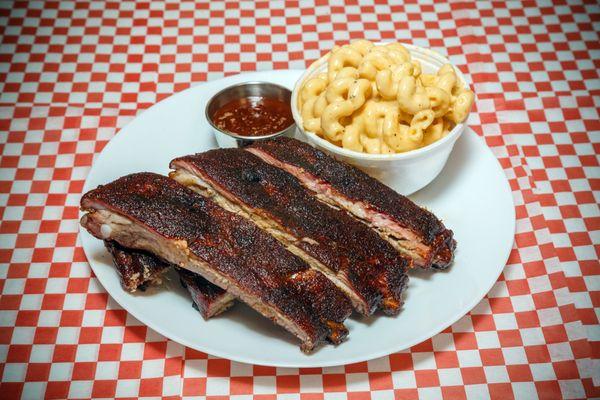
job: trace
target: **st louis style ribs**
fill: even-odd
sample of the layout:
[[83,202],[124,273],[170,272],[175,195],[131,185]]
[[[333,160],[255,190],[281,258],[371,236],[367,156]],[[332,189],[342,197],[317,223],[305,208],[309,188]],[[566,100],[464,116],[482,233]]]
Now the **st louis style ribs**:
[[170,164],[176,171],[170,175],[179,182],[209,197],[225,208],[249,219],[278,239],[292,252],[323,273],[349,297],[357,310],[367,316],[379,309],[390,315],[398,313],[402,304],[401,295],[407,280],[406,269],[410,261],[396,252],[392,246],[369,228],[342,211],[334,209],[317,200],[291,175],[262,161],[251,153],[238,149],[221,149],[175,159]]
[[416,266],[426,268],[433,267],[439,269],[447,268],[452,262],[456,245],[453,235],[434,214],[422,208],[382,183],[356,168],[341,162],[303,142],[285,137],[280,137],[272,140],[256,142],[246,149],[265,161],[293,175],[308,189],[314,192],[317,197],[324,202],[346,210],[374,229],[398,250],[412,258]]
[[151,173],[137,173],[120,178],[113,182],[86,193],[81,200],[81,208],[87,212],[80,222],[90,233],[100,239],[114,241],[128,248],[148,251],[171,263],[201,275],[212,283],[224,289],[299,338],[303,350],[309,352],[326,339],[337,344],[347,336],[347,330],[342,323],[351,312],[350,304],[346,297],[323,275],[289,252],[276,240],[245,219],[223,209],[211,201],[166,177]]
[[152,173],[130,174],[88,192],[81,199],[82,216],[81,225],[105,244],[112,257],[124,289],[133,292],[161,282],[166,271],[174,268],[202,316],[207,319],[226,310],[238,299],[299,338],[303,352],[310,352],[324,342],[340,344],[349,333],[343,321],[355,310],[366,316],[381,311],[390,316],[400,312],[408,279],[407,271],[412,267],[444,269],[452,263],[456,246],[453,234],[436,216],[359,170],[297,140],[282,137],[255,143],[244,149],[220,149],[174,159],[170,164],[172,171],[168,177]]

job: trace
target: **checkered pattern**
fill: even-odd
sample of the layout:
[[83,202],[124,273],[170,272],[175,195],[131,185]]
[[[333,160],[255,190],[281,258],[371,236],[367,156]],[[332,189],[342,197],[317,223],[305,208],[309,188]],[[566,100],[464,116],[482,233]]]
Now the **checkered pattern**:
[[[397,6],[379,2],[266,2],[32,1],[0,2],[0,377],[0,398],[114,398],[118,397],[215,398],[223,396],[302,399],[375,398],[523,398],[588,398],[600,396],[600,264],[600,164],[600,76],[600,8],[594,0],[541,2],[398,2]],[[140,324],[110,298],[91,272],[78,241],[77,208],[84,180],[94,159],[114,134],[140,110],[191,85],[241,71],[304,67],[336,43],[359,37],[410,42],[444,52],[471,80],[478,97],[470,126],[486,140],[503,166],[512,186],[518,219],[516,241],[506,269],[489,294],[473,311],[442,333],[410,349],[372,361],[335,368],[282,369],[239,364],[182,347]]]

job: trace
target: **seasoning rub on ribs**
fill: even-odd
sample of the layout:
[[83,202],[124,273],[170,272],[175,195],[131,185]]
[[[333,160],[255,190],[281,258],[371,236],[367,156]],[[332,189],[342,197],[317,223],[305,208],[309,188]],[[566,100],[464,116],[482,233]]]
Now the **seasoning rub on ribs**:
[[402,306],[401,294],[407,282],[406,268],[410,261],[401,255],[390,245],[369,228],[342,211],[334,209],[317,200],[299,184],[293,176],[262,161],[252,154],[240,149],[221,149],[175,159],[171,163],[171,168],[175,169],[171,177],[212,199],[224,208],[252,220],[283,243],[292,252],[298,255],[329,278],[349,297],[357,310],[367,316],[379,309],[390,315],[397,314]]
[[151,173],[137,173],[124,177],[86,193],[81,199],[81,208],[87,212],[81,219],[82,226],[99,239],[116,241],[122,246],[150,252],[169,262],[199,274],[214,284],[224,289],[299,338],[302,350],[308,352],[327,339],[335,344],[341,342],[348,333],[342,321],[351,313],[351,307],[346,297],[327,279],[284,248],[280,243],[247,220],[225,210],[211,201],[166,177]]
[[410,200],[353,166],[340,162],[307,144],[294,139],[280,137],[272,140],[256,142],[246,149],[266,162],[284,170],[295,176],[305,187],[314,192],[320,200],[346,210],[376,230],[399,251],[410,256],[416,265],[424,268],[433,267],[439,269],[447,268],[452,262],[456,245],[453,235],[434,214],[418,206]]

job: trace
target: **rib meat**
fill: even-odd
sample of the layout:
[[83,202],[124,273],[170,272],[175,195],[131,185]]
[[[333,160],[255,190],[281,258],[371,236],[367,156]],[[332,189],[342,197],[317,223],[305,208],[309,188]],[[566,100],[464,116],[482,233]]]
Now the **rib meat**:
[[314,273],[306,263],[289,252],[274,239],[250,222],[223,209],[211,201],[166,177],[151,173],[139,173],[126,176],[89,192],[82,197],[81,206],[86,213],[80,223],[92,234],[101,240],[113,240],[125,247],[148,251],[172,263],[196,273],[243,301],[299,338],[304,351],[310,351],[327,338],[334,343],[340,342],[348,333],[342,322],[351,312],[350,304],[343,294],[322,275]]
[[231,307],[235,301],[235,297],[230,294],[223,289],[211,283],[198,274],[182,268],[176,267],[176,270],[179,275],[182,286],[186,288],[191,295],[194,306],[200,313],[205,320],[217,315]]
[[104,240],[105,246],[111,255],[115,266],[120,278],[121,285],[126,290],[133,293],[139,289],[143,291],[150,285],[158,285],[162,283],[162,276],[172,265],[146,252],[142,251],[127,249],[112,241]]
[[409,261],[400,255],[385,241],[369,228],[342,211],[334,209],[318,201],[303,188],[293,176],[262,161],[251,153],[238,149],[221,149],[176,159],[171,162],[171,167],[177,170],[170,175],[176,180],[210,197],[223,207],[252,220],[279,240],[292,252],[298,255],[329,278],[349,296],[358,312],[369,315],[380,308],[388,314],[397,314],[401,306],[401,293],[407,282],[406,267]]
[[[143,251],[130,249],[123,247],[116,242],[105,240],[104,243],[112,257],[123,288],[133,293],[138,290],[144,291],[148,286],[161,284],[164,273],[174,266],[150,253]],[[224,290],[206,280],[200,275],[181,268],[175,267],[182,284],[189,292],[192,298],[194,306],[201,314],[205,320],[224,311],[234,303],[235,297],[229,294]]]
[[284,170],[295,176],[305,187],[314,192],[320,200],[346,210],[376,230],[399,251],[410,256],[416,265],[425,268],[432,267],[442,269],[447,268],[452,262],[456,245],[453,235],[434,214],[418,206],[410,200],[356,168],[347,164],[340,162],[307,144],[297,140],[283,137],[267,141],[259,141],[246,149],[266,162]]

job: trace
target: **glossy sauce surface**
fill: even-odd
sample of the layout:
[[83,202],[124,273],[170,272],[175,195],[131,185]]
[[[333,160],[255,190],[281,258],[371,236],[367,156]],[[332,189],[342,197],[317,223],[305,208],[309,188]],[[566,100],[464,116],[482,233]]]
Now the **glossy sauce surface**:
[[213,118],[214,123],[219,129],[234,133],[243,136],[261,136],[276,133],[285,129],[293,123],[293,119],[290,105],[278,99],[265,97],[247,97],[228,102],[216,111]]

